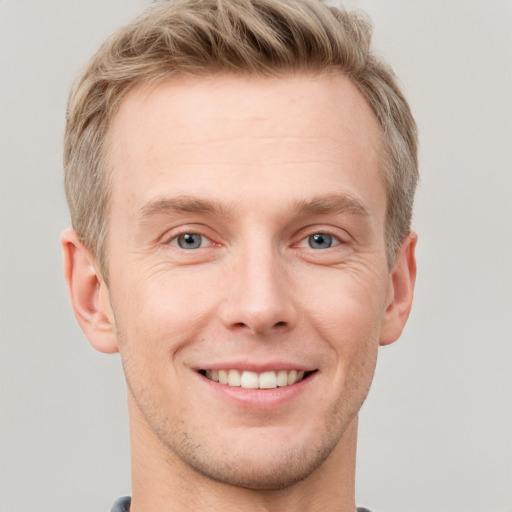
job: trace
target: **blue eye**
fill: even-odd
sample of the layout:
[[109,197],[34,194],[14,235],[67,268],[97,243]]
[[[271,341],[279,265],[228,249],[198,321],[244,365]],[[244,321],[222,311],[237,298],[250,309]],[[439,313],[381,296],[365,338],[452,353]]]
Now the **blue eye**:
[[180,235],[175,238],[176,245],[182,249],[188,250],[200,248],[203,244],[203,236],[198,234],[192,233],[185,233]]
[[317,249],[325,249],[330,248],[333,244],[333,236],[323,233],[316,233],[308,237],[308,244],[310,248]]

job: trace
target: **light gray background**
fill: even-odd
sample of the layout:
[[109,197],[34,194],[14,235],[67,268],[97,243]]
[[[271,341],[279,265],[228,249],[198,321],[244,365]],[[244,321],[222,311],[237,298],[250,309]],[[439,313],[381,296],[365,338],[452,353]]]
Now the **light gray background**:
[[[357,501],[379,512],[510,512],[512,508],[512,150],[512,2],[508,0],[408,0],[350,0],[344,5],[364,8],[375,22],[375,48],[390,60],[401,80],[421,128],[421,181],[414,224],[420,236],[418,252],[419,273],[414,311],[401,341],[381,350],[374,386],[361,414]],[[111,31],[134,16],[149,0],[0,0],[1,101],[0,106],[1,211],[0,318],[1,335],[0,384],[1,399],[0,512],[106,512],[115,496],[130,492],[128,440],[124,385],[118,357],[95,353],[75,324],[61,275],[58,235],[69,224],[61,184],[61,142],[67,92],[80,67]]]

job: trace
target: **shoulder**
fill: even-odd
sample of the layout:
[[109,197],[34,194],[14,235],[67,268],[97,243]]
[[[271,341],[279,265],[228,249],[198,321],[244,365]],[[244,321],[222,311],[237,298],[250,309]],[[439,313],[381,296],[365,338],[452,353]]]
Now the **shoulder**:
[[129,512],[130,505],[131,501],[131,497],[129,496],[125,496],[117,499],[114,503],[111,509],[111,512]]
[[[131,501],[131,497],[127,496],[119,498],[114,502],[114,503],[111,509],[111,512],[129,512],[130,505]],[[358,507],[357,512],[371,512],[368,508]]]

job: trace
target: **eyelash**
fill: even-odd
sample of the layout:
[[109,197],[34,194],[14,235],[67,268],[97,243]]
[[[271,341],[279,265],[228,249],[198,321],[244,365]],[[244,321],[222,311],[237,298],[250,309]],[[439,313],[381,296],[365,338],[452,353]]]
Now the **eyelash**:
[[[318,230],[307,235],[302,238],[297,245],[298,247],[302,247],[316,251],[317,250],[324,250],[329,249],[345,244],[344,240],[339,237],[339,236],[332,233],[327,230]],[[330,239],[331,244],[327,247],[314,247],[311,245],[313,237],[321,237]],[[322,239],[317,241],[321,244]]]
[[[336,235],[326,230],[319,230],[302,237],[295,247],[301,247],[315,251],[330,249],[346,243],[346,242]],[[166,243],[184,251],[192,251],[198,249],[202,249],[216,245],[209,237],[199,232],[188,230],[176,234],[171,238]],[[180,244],[180,239],[189,236],[200,237],[200,245],[196,246],[192,243],[187,247]],[[327,237],[329,243],[331,244],[327,247],[315,247],[311,246],[313,237],[319,237]],[[322,244],[322,238],[317,242]]]
[[[207,243],[210,246],[214,245],[210,238],[203,234],[191,230],[189,231],[185,231],[174,235],[166,244],[172,245],[180,249],[187,251],[201,248],[205,248],[203,243]],[[180,238],[186,237],[189,236],[196,236],[201,238],[201,245],[198,247],[184,247],[180,245]]]

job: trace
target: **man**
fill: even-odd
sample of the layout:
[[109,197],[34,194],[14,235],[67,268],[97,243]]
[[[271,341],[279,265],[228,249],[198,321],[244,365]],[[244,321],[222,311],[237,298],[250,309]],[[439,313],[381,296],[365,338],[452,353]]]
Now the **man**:
[[369,53],[370,29],[365,19],[312,0],[181,0],[157,3],[132,24],[113,35],[96,54],[74,86],[69,103],[65,145],[66,190],[74,227],[62,235],[65,275],[77,320],[93,346],[103,353],[120,352],[127,382],[132,454],[132,498],[119,501],[113,509],[135,512],[193,511],[353,511],[357,416],[372,381],[378,346],[394,342],[401,333],[410,311],[415,277],[415,234],[409,230],[417,170],[415,123],[390,71]]

